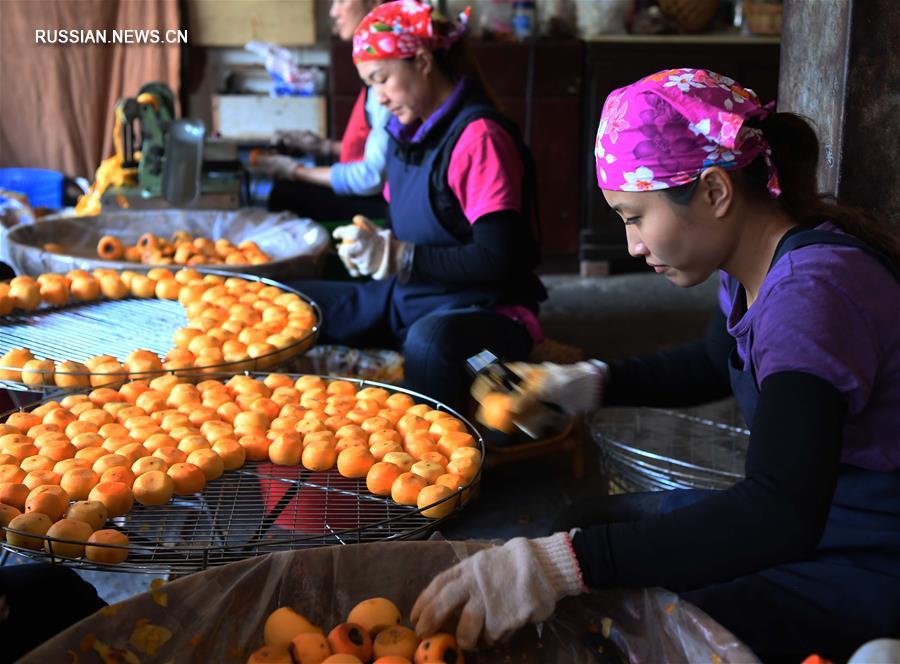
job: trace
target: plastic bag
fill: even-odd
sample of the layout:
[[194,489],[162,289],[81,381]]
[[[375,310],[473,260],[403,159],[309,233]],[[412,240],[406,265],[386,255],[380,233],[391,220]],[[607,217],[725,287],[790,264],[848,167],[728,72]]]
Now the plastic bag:
[[323,90],[325,83],[325,75],[320,69],[308,67],[300,67],[294,54],[286,48],[268,42],[250,41],[245,45],[245,49],[260,56],[264,59],[265,68],[273,79],[273,86],[270,92],[270,96],[309,96],[318,94]]
[[577,20],[576,0],[537,0],[537,12],[540,28],[540,36],[545,37],[563,39],[575,38],[577,32],[576,28]]
[[[119,238],[125,244],[133,245],[142,234],[148,232],[168,237],[178,230],[213,239],[226,238],[236,244],[246,240],[253,240],[273,260],[259,265],[216,265],[216,269],[255,274],[279,279],[316,277],[320,275],[326,253],[331,249],[331,239],[325,227],[310,219],[299,218],[287,212],[275,213],[253,208],[244,208],[237,210],[186,210],[182,209],[106,212],[94,217],[49,217],[29,226],[20,226],[10,232],[8,239],[10,262],[18,274],[36,274],[102,267],[118,269],[132,269],[139,264],[117,261],[105,261],[98,258],[96,248],[101,237],[108,234]],[[48,241],[62,246],[64,253],[45,252],[43,247]]]
[[631,6],[631,0],[607,0],[603,2],[576,2],[576,16],[578,36],[583,39],[593,39],[605,34],[626,33],[626,26],[625,21]]
[[[265,555],[188,576],[99,612],[64,631],[24,657],[21,662],[67,661],[67,650],[79,656],[97,649],[97,645],[127,649],[143,662],[245,662],[250,653],[263,645],[263,628],[267,616],[279,606],[290,606],[326,631],[345,620],[351,608],[364,599],[381,595],[393,600],[406,617],[419,593],[436,574],[489,543],[431,541],[423,542],[387,542],[321,548]],[[559,603],[556,614],[546,623],[523,627],[507,643],[466,655],[466,662],[573,664],[629,662],[758,662],[749,649],[704,613],[664,590],[604,592],[569,598]],[[155,633],[169,636],[148,658],[143,639],[133,639],[138,628],[148,631],[148,624]]]
[[513,6],[511,0],[488,0],[486,4],[482,4],[478,24],[481,33],[493,39],[501,41],[510,41],[514,40],[512,23],[513,19]]
[[377,348],[362,349],[339,345],[320,345],[312,348],[306,353],[293,359],[289,370],[293,372],[348,377],[381,382],[397,385],[402,384],[404,373],[403,357],[399,352]]
[[28,199],[24,195],[0,189],[0,261],[11,264],[8,247],[7,237],[9,230],[20,224],[35,224],[35,213],[28,203]]

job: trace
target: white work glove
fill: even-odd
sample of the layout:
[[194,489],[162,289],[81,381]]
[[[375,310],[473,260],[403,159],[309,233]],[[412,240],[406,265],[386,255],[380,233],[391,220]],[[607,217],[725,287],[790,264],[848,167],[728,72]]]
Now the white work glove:
[[546,362],[540,364],[512,363],[507,365],[511,370],[524,378],[525,391],[539,401],[554,404],[569,414],[583,414],[596,409],[601,405],[603,389],[608,371],[608,365],[598,360],[590,360],[566,365]]
[[881,663],[900,662],[900,640],[888,638],[882,638],[869,641],[858,648],[846,663],[848,664],[866,664]]
[[380,230],[370,221],[362,215],[356,215],[353,225],[347,225],[336,228],[333,232],[333,237],[339,241],[338,254],[352,276],[371,276],[378,281],[397,273],[401,273],[401,280],[405,281],[411,267],[413,244],[394,239],[391,230]]
[[271,143],[276,146],[283,147],[292,152],[310,153],[319,156],[328,156],[334,153],[333,144],[331,140],[324,138],[309,130],[277,130],[272,138]]
[[287,180],[293,179],[294,172],[298,165],[293,158],[283,155],[261,154],[256,156],[251,165],[257,170],[272,178]]
[[488,427],[510,433],[517,427],[535,439],[549,430],[559,426],[559,413],[545,406],[550,403],[569,415],[580,415],[599,408],[603,400],[603,391],[608,373],[608,365],[598,360],[592,360],[573,364],[564,365],[547,362],[539,364],[517,363],[505,364],[508,370],[522,378],[520,382],[507,391],[508,386],[497,383],[495,372],[488,369],[477,376],[471,387],[471,395],[480,405],[475,417]]
[[456,634],[459,645],[463,650],[472,650],[483,631],[486,643],[490,645],[506,637],[526,623],[543,621],[552,614],[558,601],[566,596],[579,594],[587,591],[568,533],[560,532],[551,536],[537,539],[515,538],[503,545],[480,551],[437,576],[419,596],[412,610],[410,618],[418,635],[423,637],[436,633],[457,608],[462,607]]

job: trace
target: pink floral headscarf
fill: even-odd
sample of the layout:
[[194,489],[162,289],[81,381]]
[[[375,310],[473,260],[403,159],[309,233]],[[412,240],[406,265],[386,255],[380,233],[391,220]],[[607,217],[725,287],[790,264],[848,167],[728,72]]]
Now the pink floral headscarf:
[[437,14],[432,15],[432,6],[415,0],[395,0],[375,7],[361,22],[354,32],[353,41],[353,59],[355,64],[364,61],[386,59],[401,59],[414,56],[420,47],[433,51],[447,48],[464,34],[470,13],[470,8],[466,8],[459,16],[460,24],[446,34],[440,34],[434,30],[434,23],[447,20]]
[[595,144],[595,154],[598,184],[602,190],[643,191],[672,188],[694,181],[707,167],[744,168],[760,155],[764,155],[769,171],[768,191],[776,198],[781,193],[769,146],[760,129],[744,126],[747,119],[763,120],[774,108],[774,102],[762,107],[756,93],[739,85],[731,78],[702,69],[671,69],[658,72],[610,94],[604,104]]

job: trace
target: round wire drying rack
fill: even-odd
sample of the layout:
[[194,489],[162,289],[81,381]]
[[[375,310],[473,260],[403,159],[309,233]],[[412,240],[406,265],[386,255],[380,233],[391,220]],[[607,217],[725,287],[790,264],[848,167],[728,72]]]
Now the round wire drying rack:
[[[277,466],[270,463],[251,462],[207,484],[202,493],[177,497],[167,505],[150,507],[137,504],[124,516],[111,519],[106,527],[114,528],[129,536],[128,557],[123,563],[109,564],[62,557],[52,553],[53,543],[64,543],[68,540],[15,532],[42,540],[51,551],[40,551],[2,543],[3,550],[30,558],[85,569],[120,572],[185,574],[271,552],[390,540],[415,539],[459,512],[481,478],[481,465],[469,483],[449,496],[423,508],[400,505],[390,499],[369,493],[364,479],[345,479],[335,469],[316,473],[299,466]],[[350,381],[362,387],[379,387],[408,394],[416,400],[462,420],[484,456],[484,441],[472,423],[448,406],[413,391],[378,382],[323,375],[324,380]],[[449,501],[456,501],[452,511],[439,519],[428,518],[421,512]],[[244,372],[255,378],[267,374]]]
[[725,489],[742,479],[747,446],[749,441],[749,430],[739,425],[728,403],[693,411],[680,411],[657,408],[607,408],[599,411],[590,422],[591,434],[600,451],[600,462],[603,473],[610,483],[610,491],[615,493],[677,489]]
[[[122,361],[139,346],[163,358],[172,347],[172,334],[179,328],[188,324],[184,307],[177,301],[152,298],[131,298],[119,300],[103,300],[55,306],[42,306],[33,312],[18,312],[0,318],[0,356],[15,348],[28,348],[35,356],[56,361],[73,360],[82,363],[91,357],[104,354],[113,355]],[[107,376],[104,387],[115,387],[129,380],[154,377],[170,373],[186,376],[201,375],[230,369],[237,371],[256,371],[273,366],[309,349],[317,339],[322,321],[321,308],[307,296],[293,288],[264,277],[209,269],[197,270],[203,274],[214,274],[228,278],[234,277],[262,283],[299,296],[312,307],[317,322],[305,336],[284,347],[257,357],[186,369],[120,373],[60,372],[54,374],[76,377]],[[29,371],[51,384],[27,384],[20,380],[0,380],[0,389],[49,393],[56,393],[67,389],[56,385],[49,371]],[[0,366],[0,371],[21,372],[21,367]]]

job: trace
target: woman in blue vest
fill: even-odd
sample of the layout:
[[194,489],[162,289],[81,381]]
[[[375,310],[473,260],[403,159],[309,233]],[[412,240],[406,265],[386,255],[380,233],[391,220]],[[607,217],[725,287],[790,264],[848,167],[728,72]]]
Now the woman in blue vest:
[[383,346],[403,349],[406,386],[460,408],[468,395],[464,359],[486,347],[505,357],[524,359],[540,336],[537,304],[547,296],[533,271],[538,261],[538,247],[532,231],[534,172],[528,152],[513,126],[492,106],[472,69],[465,61],[461,40],[467,13],[459,26],[433,15],[430,5],[405,0],[379,5],[363,19],[354,36],[354,59],[362,79],[391,113],[385,194],[389,201],[388,226],[382,231],[360,219],[356,224],[338,228],[333,235],[342,242],[338,252],[351,273],[373,277],[365,283],[303,282],[297,286],[323,307],[324,324],[320,341],[358,346]]
[[533,540],[520,538],[478,554],[439,576],[422,594],[412,612],[420,633],[434,631],[457,607],[464,607],[458,628],[461,644],[472,645],[482,631],[494,641],[526,622],[546,619],[559,599],[591,589],[665,586],[695,604],[743,640],[765,661],[800,661],[812,652],[840,661],[869,639],[900,636],[900,276],[900,247],[895,236],[857,211],[824,201],[816,192],[817,138],[805,120],[761,106],[755,94],[728,78],[705,70],[679,69],[659,72],[612,93],[605,102],[595,145],[598,182],[608,203],[622,217],[630,251],[678,286],[691,287],[720,271],[720,309],[703,340],[654,355],[618,361],[532,367],[528,373],[543,375],[532,397],[583,412],[605,405],[690,406],[734,393],[751,432],[743,481],[724,491],[680,490],[599,498],[575,507],[556,524],[556,535]]

